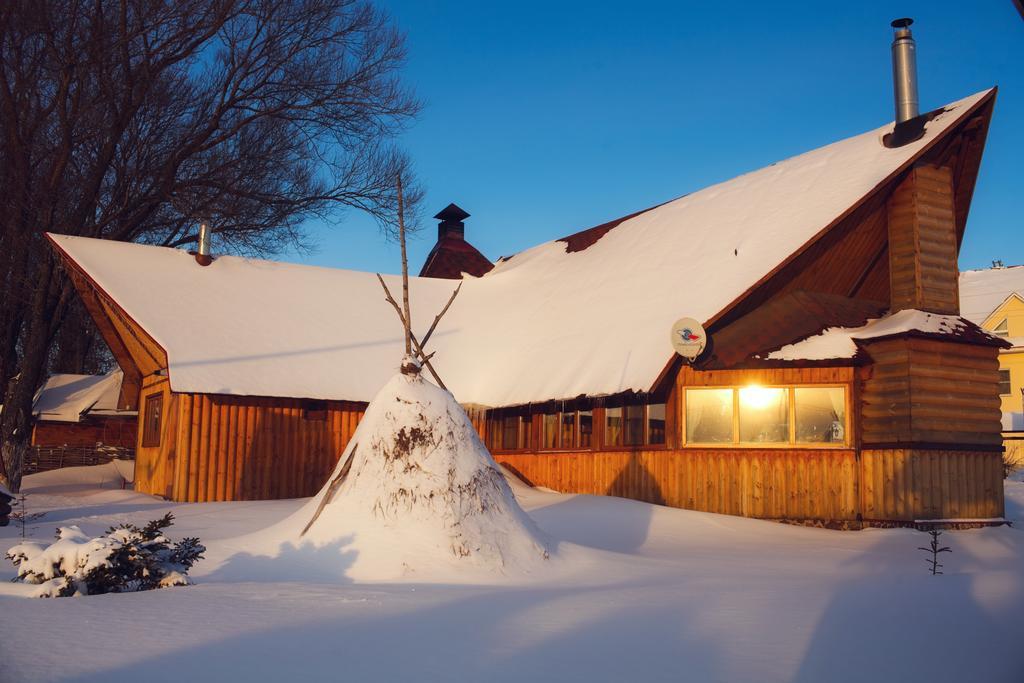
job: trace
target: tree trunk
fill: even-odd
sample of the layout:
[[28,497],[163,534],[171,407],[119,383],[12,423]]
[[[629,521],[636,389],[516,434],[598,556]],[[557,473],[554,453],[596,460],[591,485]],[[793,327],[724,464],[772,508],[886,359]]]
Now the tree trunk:
[[68,295],[66,280],[55,266],[55,256],[50,253],[39,267],[29,313],[17,375],[10,381],[3,402],[4,408],[0,416],[0,456],[2,460],[0,479],[13,493],[20,490],[24,458],[30,444],[32,429],[32,406],[35,393],[45,376],[49,347]]

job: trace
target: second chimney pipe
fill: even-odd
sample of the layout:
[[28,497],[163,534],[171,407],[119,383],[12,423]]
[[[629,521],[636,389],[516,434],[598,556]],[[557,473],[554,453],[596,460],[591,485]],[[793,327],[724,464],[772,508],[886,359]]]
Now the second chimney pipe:
[[209,227],[206,223],[201,223],[199,228],[198,245],[195,257],[197,262],[203,266],[209,265],[212,261],[211,250],[211,239]]
[[919,110],[916,64],[916,45],[909,27],[914,21],[909,18],[900,18],[891,22],[894,32],[894,38],[891,46],[894,90],[896,123],[902,123],[918,116]]

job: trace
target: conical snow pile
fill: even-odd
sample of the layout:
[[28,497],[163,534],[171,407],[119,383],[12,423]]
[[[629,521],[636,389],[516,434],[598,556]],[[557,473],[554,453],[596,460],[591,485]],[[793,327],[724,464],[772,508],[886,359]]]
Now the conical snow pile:
[[349,576],[383,579],[399,576],[428,576],[447,567],[474,567],[503,573],[528,571],[548,558],[547,541],[529,517],[523,512],[498,467],[481,441],[464,410],[450,394],[416,374],[397,374],[383,387],[371,403],[329,481],[313,500],[282,525],[292,545],[312,543],[319,547],[343,541],[340,551],[354,558]]

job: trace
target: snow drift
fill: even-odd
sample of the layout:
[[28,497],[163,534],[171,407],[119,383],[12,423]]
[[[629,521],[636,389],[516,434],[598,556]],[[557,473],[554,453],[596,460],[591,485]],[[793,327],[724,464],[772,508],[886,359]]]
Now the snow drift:
[[318,577],[331,570],[321,565],[335,562],[341,577],[376,580],[400,578],[435,579],[475,569],[490,574],[526,573],[549,558],[548,541],[518,504],[509,486],[461,406],[449,394],[418,375],[396,374],[374,397],[328,482],[311,501],[282,523],[239,542],[248,553],[316,560]]

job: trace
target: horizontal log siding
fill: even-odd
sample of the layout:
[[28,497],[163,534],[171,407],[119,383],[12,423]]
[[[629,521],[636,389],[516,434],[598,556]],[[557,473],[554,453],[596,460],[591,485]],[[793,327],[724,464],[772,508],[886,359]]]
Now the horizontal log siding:
[[365,404],[327,401],[323,419],[306,419],[302,400],[170,393],[165,396],[165,427],[160,447],[140,451],[140,469],[135,489],[180,501],[196,502],[275,499],[311,496],[323,485],[355,430],[365,408]]
[[951,168],[920,165],[912,169],[890,197],[888,204],[888,227],[892,310],[916,309],[953,314],[959,313],[956,218],[953,193]]
[[996,446],[1001,443],[1001,417],[998,384],[998,349],[988,346],[906,337],[863,343],[873,363],[864,370],[861,413],[862,439],[866,448],[873,444],[929,443]]

